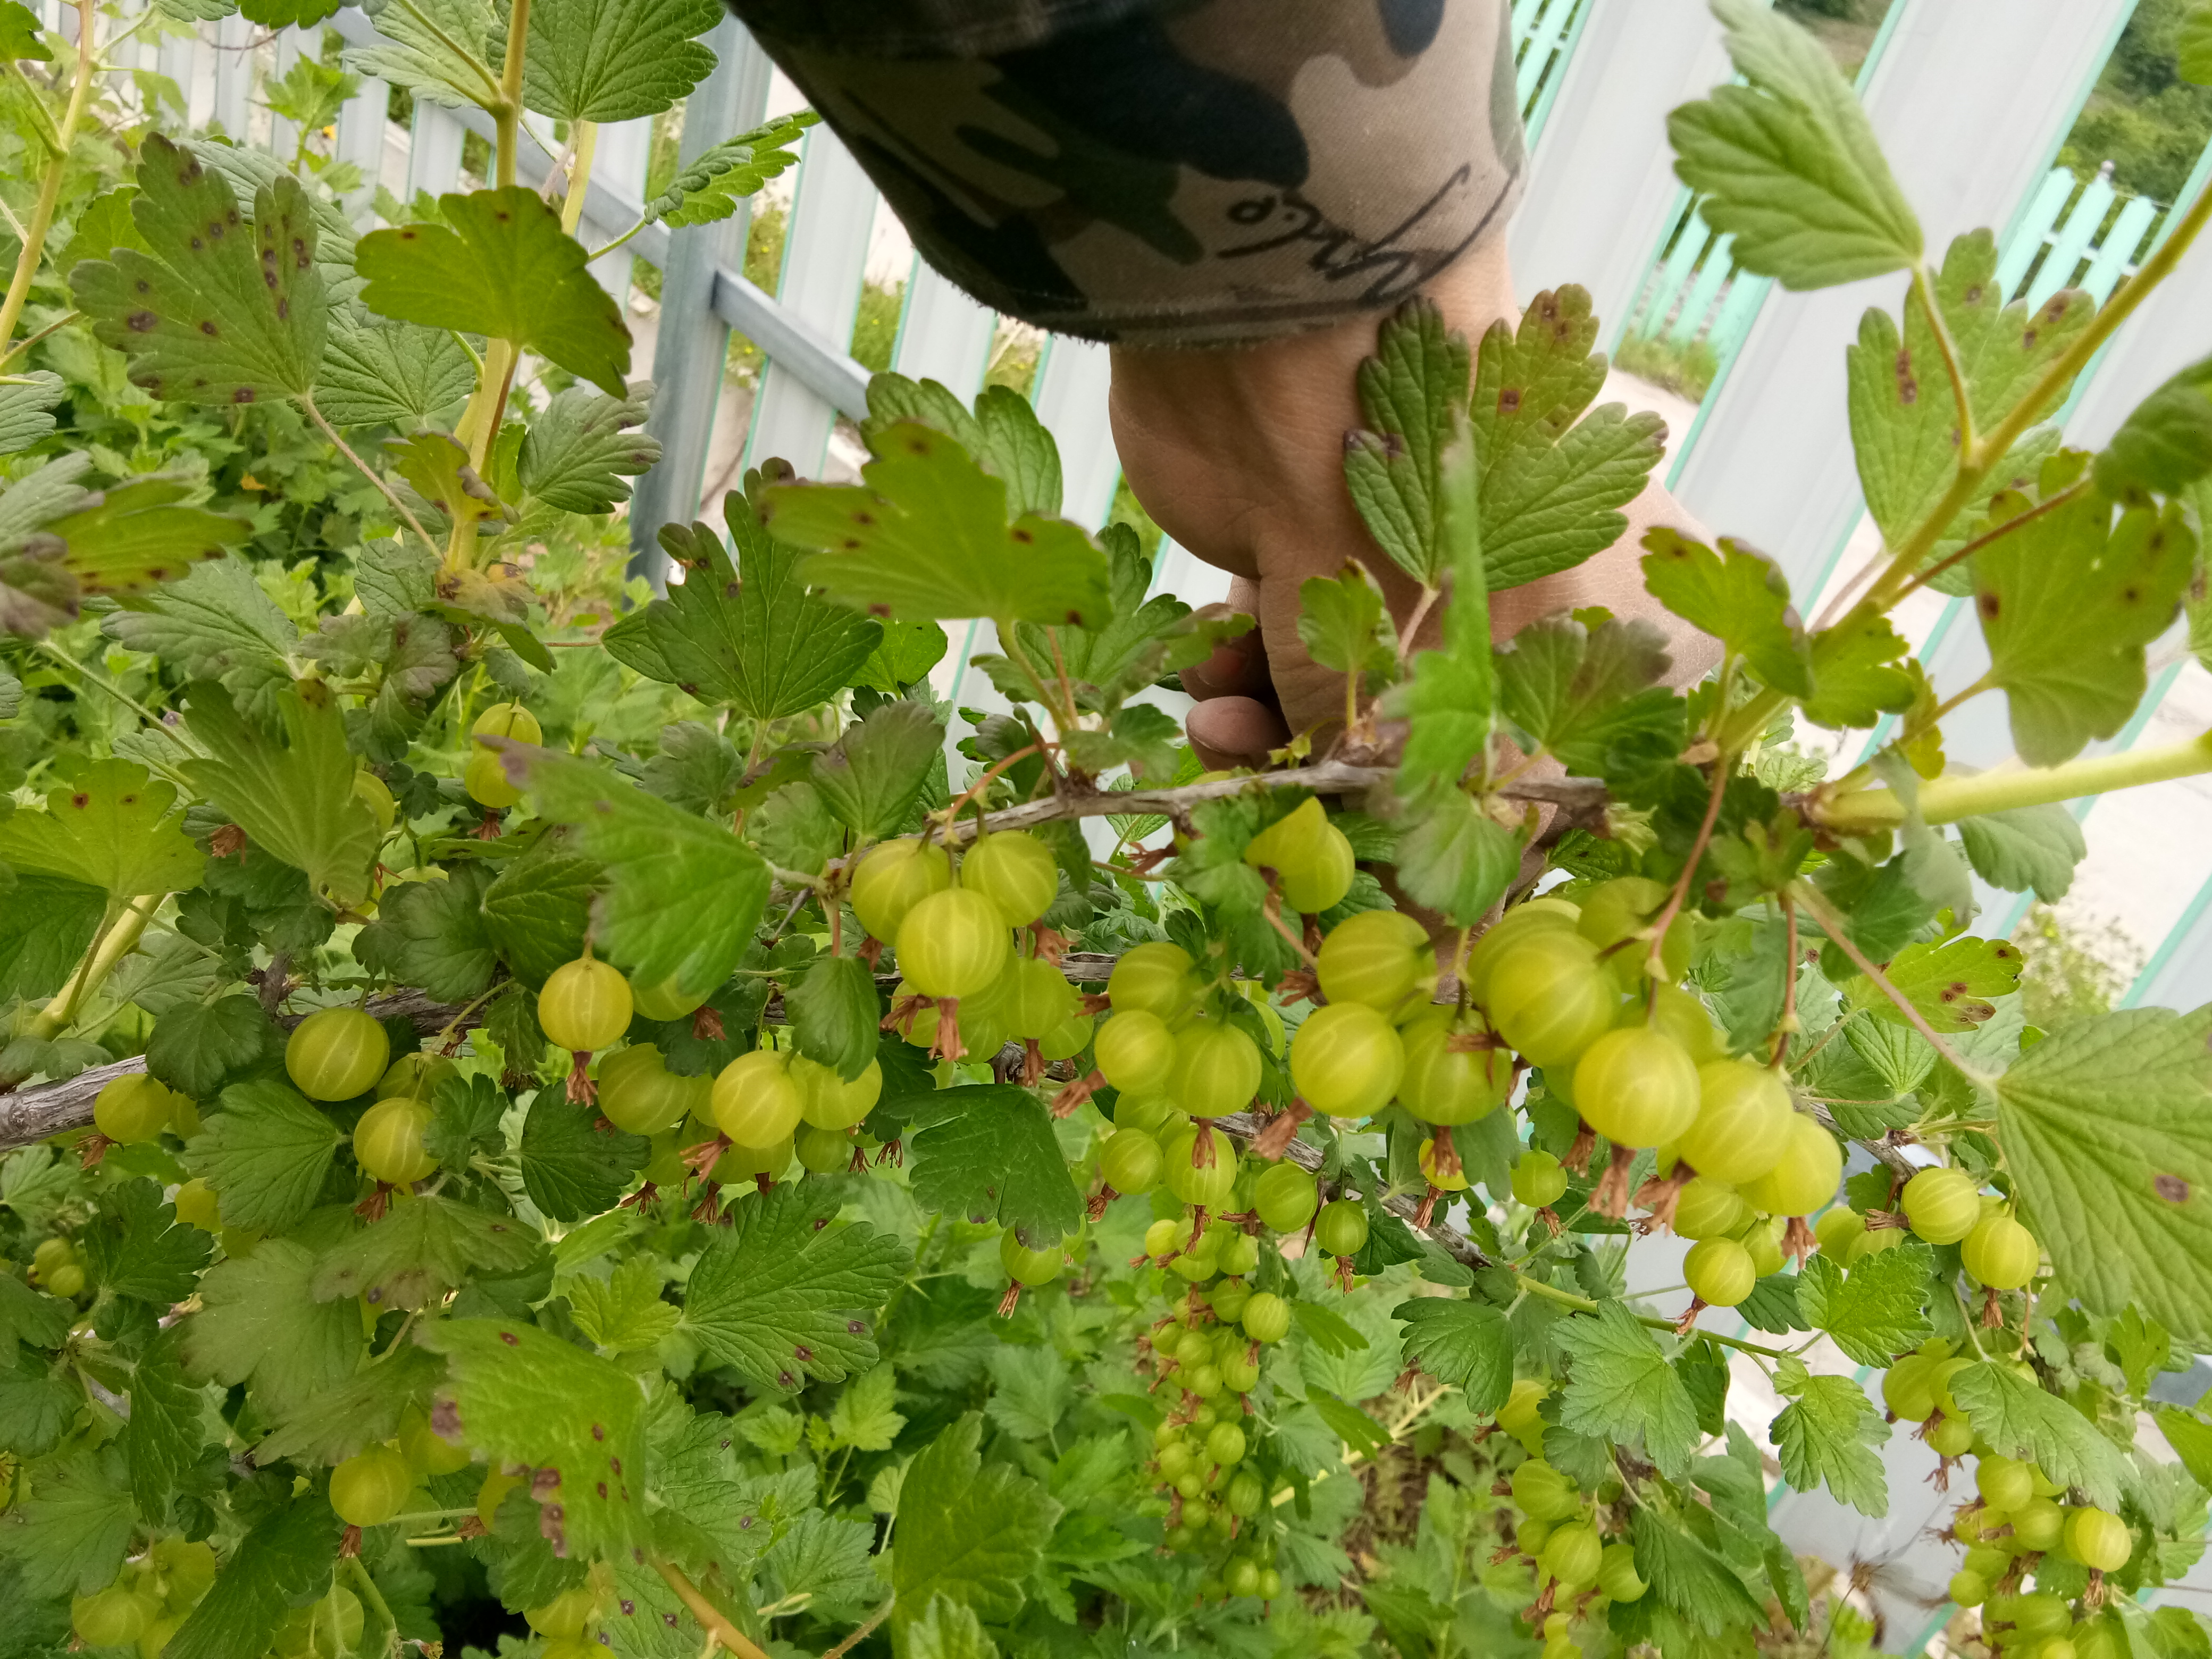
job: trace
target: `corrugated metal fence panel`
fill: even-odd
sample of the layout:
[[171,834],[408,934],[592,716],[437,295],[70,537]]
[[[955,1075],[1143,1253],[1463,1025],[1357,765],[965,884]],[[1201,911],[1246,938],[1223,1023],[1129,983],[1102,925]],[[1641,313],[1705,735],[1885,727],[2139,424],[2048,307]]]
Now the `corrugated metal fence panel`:
[[963,399],[972,399],[983,386],[997,324],[997,316],[916,256],[913,263],[892,359],[895,370],[915,380],[934,379]]

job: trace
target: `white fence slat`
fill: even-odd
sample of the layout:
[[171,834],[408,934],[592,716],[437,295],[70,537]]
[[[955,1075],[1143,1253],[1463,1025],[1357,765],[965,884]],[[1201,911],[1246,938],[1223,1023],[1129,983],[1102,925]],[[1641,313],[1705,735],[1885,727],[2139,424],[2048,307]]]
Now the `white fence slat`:
[[1718,26],[1702,0],[1586,0],[1591,15],[1562,70],[1557,97],[1531,156],[1525,193],[1509,239],[1516,291],[1524,303],[1540,291],[1574,282],[1589,289],[1608,344],[1618,338],[1649,270],[1653,252],[1683,200],[1664,134],[1667,112],[1727,78],[1729,70]]
[[[273,62],[267,71],[270,82],[283,79],[304,52],[312,52],[319,38],[319,30],[311,36],[297,27],[288,27],[277,34],[273,44]],[[295,124],[266,110],[268,149],[281,161],[289,165],[300,137]],[[254,101],[266,105],[266,82],[258,90],[260,96]]]
[[914,380],[935,379],[963,400],[972,399],[983,386],[997,322],[996,314],[971,298],[916,254],[907,285],[905,301],[893,355],[893,368]]
[[424,191],[434,198],[457,190],[461,175],[463,145],[467,130],[452,110],[418,98],[414,109],[406,189],[409,198]]
[[2107,167],[2089,181],[2074,208],[2054,234],[2042,265],[2025,295],[2031,313],[2063,288],[2069,286],[2075,270],[2116,196]]
[[[825,126],[807,132],[778,287],[779,305],[837,343],[840,349],[848,348],[854,322],[877,200],[877,191],[842,143]],[[819,476],[837,414],[836,406],[792,370],[771,361],[763,375],[744,457],[749,466],[779,455],[792,463],[802,476]]]
[[2048,174],[2028,204],[2013,235],[2002,250],[1995,280],[1999,289],[2007,295],[2014,294],[2051,233],[2079,181],[2069,169],[2057,167]]
[[[633,198],[642,198],[651,161],[653,119],[649,117],[605,125],[598,135],[592,179]],[[635,251],[629,246],[593,262],[589,268],[596,281],[623,307],[629,298]],[[629,227],[600,227],[593,222],[592,234],[583,238],[587,246],[602,245]]]
[[362,172],[363,180],[349,204],[356,223],[366,229],[380,178],[390,129],[388,83],[381,79],[363,77],[359,92],[342,106],[337,121],[333,159],[355,164]]
[[250,95],[252,83],[253,56],[251,49],[255,27],[241,15],[234,14],[220,20],[214,27],[216,61],[210,122],[220,125],[225,135],[242,142],[246,137],[250,118]]
[[1110,382],[1110,353],[1105,345],[1070,337],[1056,336],[1050,340],[1038,373],[1034,404],[1041,422],[1052,433],[1060,453],[1065,483],[1062,514],[1089,528],[1102,526],[1108,515],[1120,477],[1120,465],[1113,443],[1106,397]]
[[[1899,0],[1907,9],[1865,91],[1867,107],[1905,195],[1921,216],[1931,257],[1939,258],[1953,236],[1979,225],[2006,226],[2045,173],[2048,157],[2084,98],[2130,0]],[[1903,283],[1894,276],[1805,294],[1775,293],[1763,307],[1732,370],[1707,398],[1696,435],[1671,482],[1686,508],[1715,530],[1743,538],[1776,556],[1801,594],[1818,589],[1862,508],[1848,433],[1843,343],[1853,337],[1860,313],[1871,304],[1896,308]]]

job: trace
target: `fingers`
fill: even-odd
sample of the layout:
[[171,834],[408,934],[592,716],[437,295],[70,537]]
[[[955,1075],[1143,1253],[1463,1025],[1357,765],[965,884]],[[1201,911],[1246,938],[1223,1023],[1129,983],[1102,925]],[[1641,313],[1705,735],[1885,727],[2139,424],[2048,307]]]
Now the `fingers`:
[[1269,751],[1285,744],[1291,733],[1280,714],[1272,704],[1245,696],[1224,696],[1200,702],[1190,711],[1186,721],[1187,734],[1200,759],[1210,769],[1264,766]]

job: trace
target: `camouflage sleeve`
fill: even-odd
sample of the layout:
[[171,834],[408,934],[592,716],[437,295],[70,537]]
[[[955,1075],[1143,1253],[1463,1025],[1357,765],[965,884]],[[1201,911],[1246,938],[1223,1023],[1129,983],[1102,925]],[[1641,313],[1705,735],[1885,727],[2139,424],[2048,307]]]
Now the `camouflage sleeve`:
[[1317,326],[1395,303],[1455,259],[1505,234],[1524,161],[1505,0],[728,0],[872,177],[932,264],[988,306],[1057,331],[1149,346],[1236,343]]

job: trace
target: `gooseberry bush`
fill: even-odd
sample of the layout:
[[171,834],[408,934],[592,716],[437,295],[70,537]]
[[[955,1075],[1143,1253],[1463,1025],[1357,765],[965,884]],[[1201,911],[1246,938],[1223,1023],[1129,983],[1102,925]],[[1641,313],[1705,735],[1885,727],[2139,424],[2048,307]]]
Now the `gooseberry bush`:
[[[1958,1638],[2025,1659],[2186,1659],[2207,1650],[2194,1614],[2145,1606],[2203,1547],[2212,1419],[2153,1393],[2212,1338],[2212,1066],[2204,1015],[2136,1009],[2040,1032],[2021,1019],[2017,948],[1974,933],[1972,882],[2057,899],[2083,851],[2069,799],[2212,765],[2203,745],[2082,761],[2144,698],[2147,654],[2195,589],[2212,437],[2206,368],[2184,369],[2093,455],[2049,423],[2098,349],[2201,233],[2202,199],[2113,299],[2000,307],[1986,231],[1931,258],[1853,100],[1817,45],[1751,0],[1717,0],[1741,79],[1674,117],[1679,168],[1747,269],[1801,289],[1899,272],[1905,293],[1849,347],[1853,439],[1885,557],[1811,623],[1759,552],[1654,531],[1641,569],[1669,627],[1585,609],[1492,640],[1487,597],[1603,553],[1661,453],[1656,420],[1603,407],[1587,296],[1564,288],[1470,343],[1418,301],[1381,325],[1344,469],[1375,543],[1303,589],[1302,639],[1344,683],[1343,713],[1253,771],[1204,773],[1149,691],[1247,625],[1158,594],[1133,535],[1064,520],[1054,445],[1020,398],[878,378],[862,483],[827,486],[766,462],[709,524],[662,532],[681,580],[624,587],[616,509],[655,458],[623,322],[574,236],[597,125],[668,108],[711,68],[712,3],[390,0],[356,66],[494,120],[491,187],[346,219],[343,166],[164,132],[112,88],[117,23],[85,0],[67,41],[2,3],[21,229],[0,378],[0,1653],[98,1650],[191,1659],[497,1649],[535,1655],[1267,1653],[1735,1654],[1837,1633],[1766,1516],[1772,1480],[1882,1517],[1907,1436],[1942,1492]],[[1974,596],[1991,668],[1963,691],[1932,686],[1887,615],[1921,588]],[[787,164],[800,118],[710,149],[647,211],[712,219]],[[1969,697],[2002,695],[2022,765],[1976,776],[1945,763],[1942,721]],[[997,713],[935,700],[948,619],[989,621]],[[547,197],[514,183],[525,107],[563,124]],[[1873,759],[1831,776],[1812,731],[1882,733]],[[1400,628],[1359,560],[1390,559],[1420,590]],[[1627,1273],[1656,1255],[1686,1290],[1631,1297]],[[317,21],[324,8],[247,0],[255,22]]]

